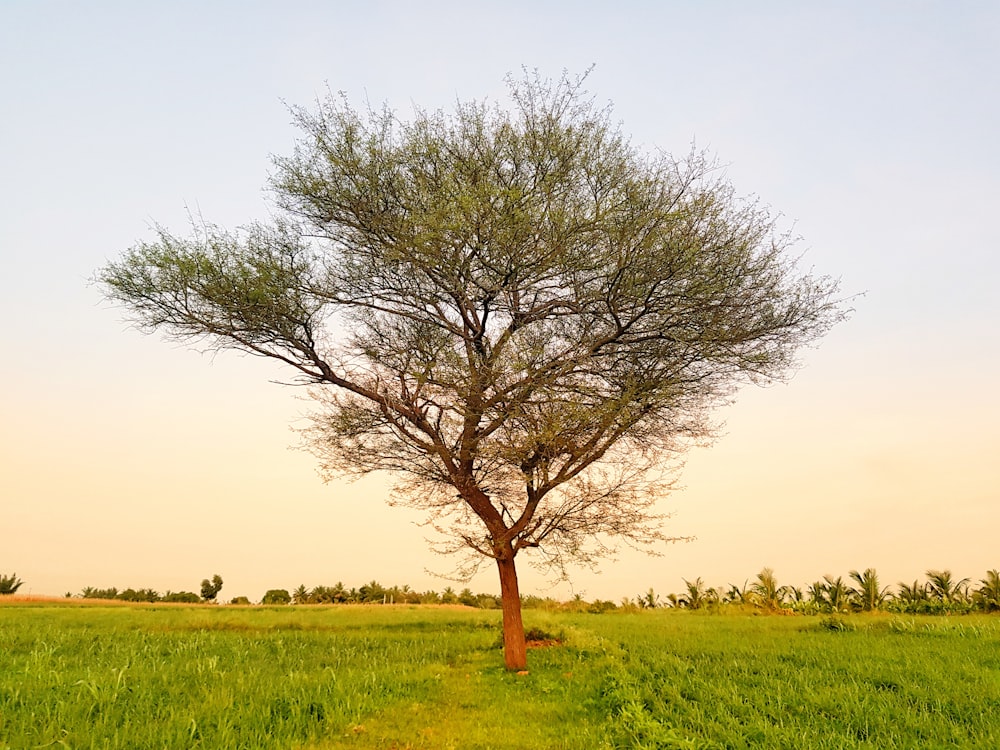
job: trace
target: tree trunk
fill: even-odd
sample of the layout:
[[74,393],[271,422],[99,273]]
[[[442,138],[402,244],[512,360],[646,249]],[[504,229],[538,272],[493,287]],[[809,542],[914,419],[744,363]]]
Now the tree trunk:
[[506,668],[513,671],[525,670],[527,666],[526,655],[526,646],[517,576],[513,551],[510,555],[497,558],[501,587],[501,597],[503,620],[504,659]]

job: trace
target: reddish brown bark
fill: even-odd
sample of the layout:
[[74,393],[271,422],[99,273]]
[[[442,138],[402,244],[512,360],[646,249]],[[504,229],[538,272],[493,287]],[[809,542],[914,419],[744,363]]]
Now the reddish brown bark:
[[507,670],[521,671],[527,669],[526,646],[519,591],[513,549],[510,554],[496,557],[500,576],[503,625],[504,660]]

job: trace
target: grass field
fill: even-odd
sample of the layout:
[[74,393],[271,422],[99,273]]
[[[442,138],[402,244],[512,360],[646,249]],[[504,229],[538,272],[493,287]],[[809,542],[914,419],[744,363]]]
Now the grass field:
[[935,617],[851,616],[844,619],[700,614],[665,610],[597,615],[525,611],[526,625],[560,635],[564,644],[531,651],[529,675],[506,673],[498,646],[499,613],[462,608],[353,606],[263,608],[151,606],[69,606],[9,602],[0,608],[0,748],[309,748],[831,748],[1000,747],[1000,616]]

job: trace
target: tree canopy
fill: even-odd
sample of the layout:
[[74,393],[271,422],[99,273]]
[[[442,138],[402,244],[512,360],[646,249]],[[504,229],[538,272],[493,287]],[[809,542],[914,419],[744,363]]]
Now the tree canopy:
[[223,585],[223,580],[220,575],[216,574],[210,579],[203,579],[201,583],[201,595],[204,600],[209,601],[214,601],[221,590]]
[[549,81],[529,75],[510,82],[511,105],[463,101],[451,112],[417,110],[405,121],[388,108],[356,110],[340,95],[292,111],[302,135],[292,156],[275,158],[271,186],[277,216],[234,232],[204,224],[182,238],[161,227],[153,241],[139,243],[97,275],[108,297],[125,305],[138,325],[216,348],[232,348],[280,360],[293,368],[318,401],[311,442],[331,475],[389,471],[398,481],[396,501],[429,510],[431,522],[461,547],[496,561],[501,575],[507,666],[523,668],[525,651],[513,557],[532,548],[542,561],[592,560],[613,537],[641,543],[664,539],[653,503],[669,486],[671,458],[712,433],[707,414],[746,382],[767,382],[790,373],[798,348],[817,339],[844,315],[834,280],[799,271],[791,238],[757,200],[740,198],[715,163],[701,152],[680,159],[636,148],[576,80]]

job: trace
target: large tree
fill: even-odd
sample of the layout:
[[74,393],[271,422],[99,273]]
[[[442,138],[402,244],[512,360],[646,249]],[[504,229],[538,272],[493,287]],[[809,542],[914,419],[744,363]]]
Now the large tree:
[[108,298],[123,303],[139,326],[220,349],[236,349],[280,360],[295,370],[319,403],[311,439],[331,475],[389,471],[397,481],[396,500],[428,510],[430,521],[460,548],[497,563],[502,594],[505,662],[512,670],[526,667],[515,557],[526,549],[547,565],[596,558],[613,538],[645,544],[665,539],[652,503],[669,488],[671,458],[711,433],[706,413],[745,382],[767,382],[790,373],[796,350],[820,336],[842,316],[834,281],[798,271],[791,241],[757,202],[739,198],[713,162],[697,152],[681,160],[636,148],[574,80],[548,81],[532,75],[511,81],[508,108],[483,102],[459,103],[452,112],[416,110],[406,121],[387,108],[357,110],[337,95],[293,111],[303,135],[291,157],[277,158],[271,184],[277,218],[233,232],[202,224],[186,239],[164,229],[97,273]]

